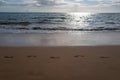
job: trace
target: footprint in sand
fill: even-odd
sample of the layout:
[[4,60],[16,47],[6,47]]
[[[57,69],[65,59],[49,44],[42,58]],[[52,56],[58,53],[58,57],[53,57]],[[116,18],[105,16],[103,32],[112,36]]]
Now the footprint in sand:
[[3,59],[4,57],[5,61],[12,61],[14,58],[14,56],[4,56]]
[[4,58],[9,59],[13,59],[15,57],[13,56],[4,56]]
[[107,59],[111,57],[109,57],[103,56],[99,57],[102,59]]
[[82,57],[86,57],[83,55],[76,55],[73,57],[77,58]]
[[54,56],[50,57],[52,59],[60,59],[60,57],[52,57]]

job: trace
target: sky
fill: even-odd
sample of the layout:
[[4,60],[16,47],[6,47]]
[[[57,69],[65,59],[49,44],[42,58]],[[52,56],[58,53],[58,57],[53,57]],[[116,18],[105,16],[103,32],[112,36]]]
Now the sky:
[[109,13],[120,12],[120,0],[0,0],[0,12],[98,12],[105,13],[105,12]]

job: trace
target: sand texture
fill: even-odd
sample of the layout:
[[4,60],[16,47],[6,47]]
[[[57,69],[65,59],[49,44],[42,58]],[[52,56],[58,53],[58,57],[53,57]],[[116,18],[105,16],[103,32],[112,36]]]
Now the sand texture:
[[82,47],[0,47],[0,80],[120,80],[120,46],[92,46],[84,47],[80,46]]

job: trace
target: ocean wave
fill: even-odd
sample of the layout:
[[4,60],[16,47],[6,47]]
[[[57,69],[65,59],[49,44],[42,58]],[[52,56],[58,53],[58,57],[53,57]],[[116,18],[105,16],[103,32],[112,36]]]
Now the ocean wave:
[[105,22],[105,24],[117,24],[114,22]]
[[18,22],[0,22],[0,25],[22,25],[27,26],[31,24],[54,24],[65,23],[64,20],[53,20],[45,19],[43,20],[36,21],[32,21],[28,22],[30,21]]
[[63,27],[51,28],[45,28],[37,27],[33,27],[32,30],[56,30],[69,31],[102,31],[106,30],[109,31],[120,30],[120,28],[99,28],[87,29],[82,28],[80,29],[75,29]]
[[0,22],[0,25],[28,25],[32,23],[29,22]]
[[5,30],[13,30],[13,33],[16,30],[22,31],[26,30],[29,31],[33,30],[34,31],[41,31],[43,30],[47,32],[48,31],[54,32],[55,31],[120,31],[120,15],[119,13],[115,14],[108,14],[110,13],[102,14],[84,14],[78,13],[80,14],[76,14],[68,13],[70,14],[62,13],[64,14],[58,13],[27,13],[11,13],[7,13],[5,14],[1,14],[0,17],[0,30],[4,29]]
[[33,28],[29,27],[31,28],[27,27],[12,27],[14,28],[6,27],[0,27],[0,29],[4,29],[8,30],[12,29],[10,30],[41,30],[54,31],[59,31],[57,30],[64,31],[116,31],[120,30],[120,28],[107,28],[103,27],[93,28],[92,29],[86,28],[76,29],[72,28],[60,27],[49,28],[37,27],[31,27]]

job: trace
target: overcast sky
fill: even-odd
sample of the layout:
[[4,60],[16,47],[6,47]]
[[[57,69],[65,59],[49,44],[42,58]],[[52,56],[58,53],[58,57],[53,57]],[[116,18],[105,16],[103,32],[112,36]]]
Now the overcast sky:
[[120,12],[120,0],[0,0],[0,12]]

